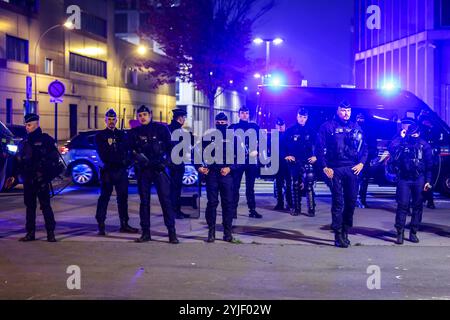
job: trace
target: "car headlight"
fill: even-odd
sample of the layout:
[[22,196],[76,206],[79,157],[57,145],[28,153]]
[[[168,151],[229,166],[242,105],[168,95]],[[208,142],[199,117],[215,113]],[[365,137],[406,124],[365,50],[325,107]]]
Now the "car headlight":
[[16,145],[11,144],[7,144],[7,148],[8,152],[12,154],[16,154],[18,149],[18,146]]

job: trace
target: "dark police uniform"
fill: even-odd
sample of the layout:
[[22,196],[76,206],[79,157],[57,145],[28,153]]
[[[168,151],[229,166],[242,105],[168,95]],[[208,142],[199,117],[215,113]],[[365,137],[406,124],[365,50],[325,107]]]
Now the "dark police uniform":
[[[216,129],[220,131],[223,137],[223,144],[214,147],[222,148],[223,156],[221,163],[204,161],[201,166],[209,170],[205,177],[206,181],[207,201],[205,216],[209,229],[207,242],[214,242],[215,236],[217,209],[219,202],[219,194],[220,194],[222,210],[222,222],[224,230],[223,240],[229,242],[233,241],[232,232],[232,223],[236,208],[234,202],[234,195],[233,172],[237,167],[232,163],[227,163],[227,145],[233,142],[226,139],[226,133],[227,125],[216,125]],[[221,112],[215,116],[216,121],[220,120],[224,121],[228,120],[227,116]],[[211,142],[204,142],[204,149],[211,144],[217,144],[213,136]],[[225,176],[220,173],[223,168],[230,168],[231,171]],[[211,156],[215,157],[215,152],[213,151]]]
[[[289,210],[293,207],[292,202],[292,186],[290,169],[287,162],[285,158],[287,155],[287,149],[288,149],[286,137],[286,131],[282,132],[280,130],[279,135],[279,169],[275,177],[275,196],[277,200],[277,204],[273,210],[284,210],[284,199],[286,196],[286,201]],[[277,125],[282,126],[286,123],[281,119],[277,119]],[[283,189],[285,189],[285,194],[283,194]]]
[[[171,200],[176,214],[176,218],[179,219],[188,218],[190,215],[184,214],[181,210],[181,194],[183,182],[183,178],[185,171],[185,166],[184,162],[176,164],[170,161],[169,167],[169,171],[172,184]],[[175,130],[182,129],[182,126],[176,119],[181,116],[186,116],[187,112],[182,109],[173,109],[173,119],[168,126],[171,135]],[[172,142],[172,146],[176,145],[179,142]]]
[[[128,211],[128,178],[129,152],[127,134],[123,130],[105,128],[105,129],[97,133],[95,139],[98,153],[101,160],[104,164],[100,171],[101,187],[101,191],[97,206],[96,218],[99,228],[99,235],[105,235],[105,223],[108,204],[114,187],[117,195],[117,202],[120,221],[120,232],[138,233],[138,229],[132,228],[128,225],[129,218]],[[116,117],[114,110],[109,110],[105,116],[108,117]]]
[[316,134],[308,125],[302,126],[298,123],[286,130],[286,139],[287,149],[286,156],[291,156],[295,157],[295,162],[289,163],[293,185],[292,199],[293,205],[293,215],[300,215],[301,210],[302,185],[305,190],[307,200],[308,212],[308,216],[315,216],[315,194],[313,186],[314,186],[314,172],[313,165],[308,162],[308,159],[315,155],[314,151],[316,140]]
[[[28,134],[25,139],[20,142],[16,156],[14,159],[15,162],[13,176],[21,175],[23,180],[24,192],[24,201],[26,208],[26,236],[20,239],[22,241],[31,241],[35,240],[36,219],[36,209],[37,211],[36,199],[39,199],[40,207],[44,217],[47,234],[47,239],[50,243],[56,241],[54,234],[55,226],[54,214],[50,204],[50,182],[59,172],[55,174],[54,170],[59,162],[60,157],[53,138],[52,138],[38,127],[36,130]],[[35,114],[29,114],[25,116],[25,123],[39,120],[39,116]]]
[[361,208],[368,208],[367,199],[367,193],[368,189],[369,181],[372,175],[371,161],[378,156],[377,142],[376,138],[374,134],[368,130],[368,125],[365,118],[363,114],[357,114],[357,123],[361,128],[365,135],[365,140],[367,144],[368,148],[368,156],[365,164],[363,169],[359,175],[359,199],[358,206]]
[[335,245],[339,247],[347,247],[350,243],[348,239],[348,231],[353,225],[353,218],[358,192],[358,178],[351,168],[360,163],[364,164],[367,159],[367,147],[364,141],[361,129],[357,124],[351,121],[343,121],[337,115],[331,120],[326,122],[320,127],[318,137],[316,152],[318,159],[318,163],[321,169],[327,167],[334,170],[334,175],[331,181],[332,205],[331,211],[332,215],[332,222],[331,227],[335,234]]
[[[163,212],[164,222],[169,232],[169,243],[178,243],[175,227],[175,212],[172,205],[170,196],[171,188],[170,178],[167,172],[167,168],[171,150],[171,138],[169,130],[165,125],[151,121],[149,124],[136,127],[130,131],[130,144],[136,163],[136,172],[138,183],[138,188],[140,199],[140,215],[142,235],[136,242],[146,242],[151,240],[150,231],[150,203],[151,187],[153,183],[155,184],[160,204]],[[147,107],[142,106],[137,110],[137,114],[150,111]]]
[[420,242],[416,235],[422,219],[423,207],[423,197],[422,192],[426,183],[431,184],[432,170],[432,151],[430,145],[424,140],[418,137],[417,138],[410,136],[420,131],[416,124],[412,124],[408,129],[405,139],[400,137],[393,140],[389,148],[392,163],[396,170],[398,179],[397,190],[397,207],[395,227],[397,231],[397,244],[403,244],[404,232],[405,225],[410,205],[412,209],[412,216],[410,226],[410,242]]
[[[241,148],[241,151],[245,153],[245,164],[237,164],[233,174],[234,186],[234,200],[236,211],[239,204],[240,194],[239,196],[240,187],[243,175],[245,172],[246,190],[246,197],[249,210],[249,217],[254,218],[263,218],[256,210],[255,191],[254,192],[255,181],[259,173],[259,166],[252,161],[255,159],[250,159],[250,153],[255,150],[249,150],[250,146],[249,138],[247,136],[242,143],[236,143],[236,148]],[[250,130],[254,130],[259,141],[259,133],[260,127],[255,123],[240,120],[238,123],[230,125],[229,129],[231,129],[235,131],[240,129],[244,131],[244,133]],[[241,110],[249,110],[246,108],[241,108]]]

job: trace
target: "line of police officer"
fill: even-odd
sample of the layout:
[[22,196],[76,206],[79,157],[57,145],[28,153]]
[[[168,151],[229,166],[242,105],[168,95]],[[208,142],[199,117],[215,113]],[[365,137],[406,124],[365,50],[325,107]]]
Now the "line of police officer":
[[[359,187],[358,177],[367,162],[368,150],[365,136],[360,126],[350,120],[351,106],[346,102],[342,102],[337,109],[335,117],[321,125],[317,136],[306,124],[308,120],[308,110],[300,109],[297,114],[297,124],[285,131],[285,123],[279,119],[277,126],[281,132],[281,169],[277,177],[277,186],[281,191],[284,186],[289,189],[287,203],[294,216],[301,213],[302,189],[307,196],[308,216],[315,216],[313,164],[317,163],[327,177],[332,196],[332,222],[331,227],[335,234],[335,246],[345,248],[351,245],[348,236],[352,223]],[[131,129],[129,135],[116,128],[117,116],[112,109],[105,114],[106,129],[99,132],[96,137],[99,155],[104,165],[101,171],[101,193],[98,201],[96,217],[100,235],[105,235],[105,223],[107,207],[113,188],[116,188],[121,232],[138,233],[128,223],[128,169],[134,162],[136,172],[140,202],[141,237],[135,242],[150,242],[150,187],[155,184],[169,236],[169,243],[178,243],[175,227],[176,215],[181,213],[179,204],[171,196],[171,190],[180,190],[176,195],[181,194],[181,182],[176,170],[169,171],[173,145],[168,127],[153,121],[151,110],[142,105],[136,112],[141,126]],[[19,146],[13,178],[7,181],[7,186],[11,186],[19,173],[24,177],[24,199],[27,210],[26,235],[21,241],[31,241],[35,239],[36,198],[39,199],[44,216],[49,241],[54,242],[55,221],[50,204],[49,182],[58,174],[59,155],[52,138],[42,132],[39,126],[39,115],[29,114],[24,117],[28,135]],[[197,170],[206,176],[208,202],[206,210],[206,218],[208,225],[208,242],[215,242],[216,215],[219,193],[222,201],[224,241],[232,242],[232,221],[237,215],[241,178],[246,173],[246,196],[251,218],[261,218],[256,209],[254,186],[258,168],[257,161],[252,161],[258,154],[246,136],[246,141],[236,140],[239,135],[234,135],[234,146],[245,150],[245,163],[237,164],[235,151],[232,165],[227,161],[226,156],[230,139],[224,139],[222,163],[203,163]],[[417,233],[421,221],[423,202],[422,190],[427,191],[431,189],[431,149],[428,143],[419,137],[419,127],[414,124],[394,139],[390,147],[390,167],[394,168],[398,177],[397,197],[398,205],[395,225],[398,234],[396,243],[402,244],[406,217],[412,199],[412,217],[410,238],[411,242],[418,242]],[[248,121],[248,110],[244,107],[239,110],[240,123],[228,127],[228,120],[224,112],[216,115],[216,129],[226,138],[226,128],[233,130],[260,130],[257,125]],[[173,131],[181,128],[185,112],[178,109],[174,111]],[[283,209],[282,192],[277,192],[278,198],[277,208]]]

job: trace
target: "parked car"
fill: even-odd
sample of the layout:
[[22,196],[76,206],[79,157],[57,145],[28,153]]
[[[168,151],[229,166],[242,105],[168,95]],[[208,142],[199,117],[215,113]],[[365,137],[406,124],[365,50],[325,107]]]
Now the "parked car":
[[309,125],[318,130],[321,124],[335,116],[336,108],[343,100],[348,101],[352,107],[352,119],[355,120],[357,114],[361,113],[365,116],[367,129],[376,141],[377,155],[371,162],[372,182],[381,185],[389,185],[393,183],[386,174],[385,165],[389,153],[387,149],[392,139],[400,130],[400,120],[406,116],[422,122],[425,118],[427,127],[433,141],[432,145],[435,157],[434,175],[435,179],[435,188],[442,193],[450,196],[450,128],[427,104],[410,92],[402,90],[392,91],[361,89],[337,88],[321,88],[290,86],[280,87],[260,86],[259,100],[256,112],[258,124],[264,129],[270,130],[274,128],[277,117],[284,118],[287,128],[296,122],[296,111],[303,106],[309,110]]
[[[60,150],[61,153],[68,167],[68,171],[71,176],[74,183],[78,185],[89,185],[96,184],[99,180],[100,168],[103,164],[96,150],[95,136],[99,131],[92,131],[82,132],[66,143]],[[183,179],[183,184],[186,186],[192,186],[196,184],[198,180],[198,174],[194,166],[188,164],[185,168],[185,173]],[[134,169],[130,167],[129,174],[129,178],[134,180]]]
[[17,145],[14,140],[14,136],[10,130],[0,121],[0,190],[3,190],[5,181],[11,174],[12,157],[14,156],[17,151]]

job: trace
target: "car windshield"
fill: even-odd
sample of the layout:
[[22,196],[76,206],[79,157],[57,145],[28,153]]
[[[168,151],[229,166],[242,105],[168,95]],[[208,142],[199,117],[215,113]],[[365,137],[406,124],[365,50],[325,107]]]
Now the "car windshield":
[[3,137],[8,137],[12,138],[13,136],[13,135],[9,129],[1,122],[0,123],[0,135],[3,139]]

